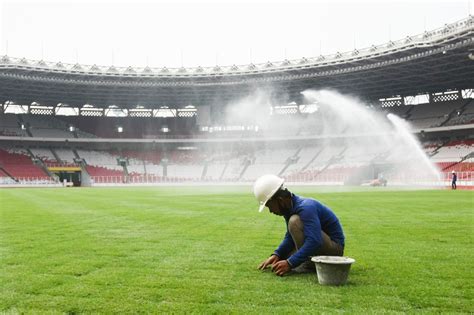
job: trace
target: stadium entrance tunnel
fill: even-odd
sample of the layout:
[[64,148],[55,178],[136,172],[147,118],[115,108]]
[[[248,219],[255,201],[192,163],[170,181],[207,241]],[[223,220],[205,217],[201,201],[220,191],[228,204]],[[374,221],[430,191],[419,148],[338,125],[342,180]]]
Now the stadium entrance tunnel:
[[82,177],[81,173],[82,171],[80,167],[52,167],[48,168],[50,172],[55,174],[58,178],[60,183],[61,182],[66,186],[72,186],[77,187],[81,186],[82,182]]

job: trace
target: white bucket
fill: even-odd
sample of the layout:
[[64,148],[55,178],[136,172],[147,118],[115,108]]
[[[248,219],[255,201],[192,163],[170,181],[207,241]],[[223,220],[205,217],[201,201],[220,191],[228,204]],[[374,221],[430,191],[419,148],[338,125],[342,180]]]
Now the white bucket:
[[348,276],[351,266],[355,261],[353,258],[336,256],[316,256],[311,259],[315,264],[318,280],[320,284],[325,285],[335,285],[333,286],[343,285],[347,283]]

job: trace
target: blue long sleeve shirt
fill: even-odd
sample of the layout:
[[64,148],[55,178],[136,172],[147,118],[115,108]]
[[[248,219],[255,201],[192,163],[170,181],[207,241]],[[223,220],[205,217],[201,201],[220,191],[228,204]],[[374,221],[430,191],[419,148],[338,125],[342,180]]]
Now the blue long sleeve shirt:
[[[284,216],[287,226],[287,231],[283,240],[274,253],[281,258],[289,257],[287,259],[291,267],[296,267],[308,259],[308,257],[314,255],[322,245],[322,240],[321,231],[323,231],[335,242],[343,246],[345,239],[341,225],[334,212],[326,206],[313,199],[300,197],[293,194],[292,197],[293,205],[288,214]],[[288,257],[291,252],[295,247],[293,240],[288,230],[288,224],[290,217],[295,214],[299,215],[304,225],[304,243],[302,247],[292,255]]]

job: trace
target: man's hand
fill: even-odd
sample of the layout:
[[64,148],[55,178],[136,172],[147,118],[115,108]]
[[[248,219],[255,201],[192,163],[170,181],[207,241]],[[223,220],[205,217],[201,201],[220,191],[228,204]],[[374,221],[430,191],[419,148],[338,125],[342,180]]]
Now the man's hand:
[[287,260],[281,260],[272,265],[272,270],[276,275],[281,276],[282,276],[291,270],[291,266],[289,264]]
[[269,258],[264,261],[259,265],[258,269],[263,270],[272,265],[280,260],[280,258],[279,257],[275,255],[271,255]]

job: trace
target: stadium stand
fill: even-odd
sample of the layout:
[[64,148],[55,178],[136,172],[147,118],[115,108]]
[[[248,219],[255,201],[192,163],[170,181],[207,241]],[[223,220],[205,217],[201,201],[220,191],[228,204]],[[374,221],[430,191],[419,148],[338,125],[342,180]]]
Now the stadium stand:
[[87,165],[86,168],[90,176],[97,177],[109,177],[124,176],[123,171],[119,170],[115,170],[100,166],[91,165]]
[[167,176],[173,178],[178,178],[182,180],[188,180],[199,181],[201,178],[203,170],[203,165],[180,164],[168,164],[167,167]]
[[[278,174],[289,179],[299,179],[303,181],[342,182],[365,167],[374,163],[399,163],[399,157],[388,154],[380,154],[375,148],[372,152],[356,145],[348,146],[342,142],[331,146],[314,143],[303,146],[283,149],[268,147],[264,150],[247,148],[246,150],[235,151],[231,158],[217,150],[213,153],[208,148],[204,151],[194,150],[184,153],[180,150],[168,150],[168,152],[160,152],[156,150],[144,151],[125,150],[120,153],[114,152],[78,149],[77,153],[86,163],[85,169],[96,183],[118,183],[127,181],[138,182],[154,182],[166,179],[172,181],[214,181],[218,180],[250,182],[262,174],[270,172]],[[41,159],[47,166],[74,165],[75,153],[69,149],[45,148],[34,147],[30,149],[15,149],[3,150],[1,162],[3,169],[14,178],[48,178],[47,174],[31,161],[31,155]],[[473,172],[472,154],[474,150],[474,140],[468,141],[454,141],[441,145],[436,142],[429,143],[424,150],[434,152],[431,159],[444,172],[455,170],[461,172]],[[124,157],[129,162],[125,165],[119,165],[117,160]],[[170,157],[162,160],[161,156]],[[57,157],[61,160],[59,164]]]
[[[91,117],[70,116],[60,118],[68,124],[73,125],[86,135],[93,135],[100,138],[150,138],[165,137],[169,134],[191,137],[192,131],[187,122],[163,118],[163,119],[140,117]],[[171,126],[170,130],[164,134],[162,130],[163,126]],[[118,132],[118,127],[122,127],[122,132]]]
[[[71,132],[69,129],[71,126],[61,119],[53,116],[45,115],[19,114],[21,115],[9,114],[2,114],[0,117],[0,136],[19,136],[36,137],[59,138],[72,138],[76,137],[87,138],[95,137],[94,135],[75,128]],[[23,131],[21,128],[22,124],[24,127]]]
[[7,114],[2,114],[4,115],[0,115],[0,136],[25,136],[26,132],[20,128],[20,123],[17,118],[17,115]]
[[0,162],[3,173],[7,174],[15,179],[20,180],[45,180],[49,181],[49,177],[41,168],[36,165],[34,165],[29,155],[25,150],[19,149],[9,149],[8,151],[0,148]]
[[241,179],[249,181],[253,180],[264,174],[279,174],[285,165],[287,160],[290,158],[293,153],[293,150],[287,149],[280,149],[276,148],[274,149],[259,150],[255,152],[253,157],[249,161],[249,163],[243,172],[242,176],[240,176]]
[[438,163],[445,162],[455,162],[459,161],[468,155],[474,152],[474,140],[468,141],[456,141],[450,142],[446,145],[442,147],[438,150],[436,154],[431,157],[431,160]]
[[285,171],[285,174],[291,174],[296,172],[303,171],[306,167],[308,165],[312,162],[314,158],[316,158],[319,153],[322,149],[322,147],[316,146],[302,146],[295,150],[293,155],[288,159],[290,159],[289,164]]
[[163,176],[163,167],[160,165],[155,164],[150,162],[145,162],[145,168],[144,166],[145,172],[145,174],[148,175],[148,174],[158,176]]
[[128,174],[131,176],[136,176],[145,175],[146,173],[146,169],[145,162],[142,160],[135,159],[133,158],[129,158],[128,160],[127,158],[128,164],[127,166],[126,164]]
[[117,155],[121,155],[125,157],[130,159],[134,159],[138,161],[143,161],[155,164],[155,165],[159,165],[161,163],[162,157],[162,152],[158,150],[154,149],[151,149],[147,150],[143,149],[138,151],[130,150],[122,150],[121,153],[115,152],[113,152]]
[[454,113],[453,114],[452,118],[444,125],[448,126],[453,126],[457,125],[470,124],[474,123],[474,100],[467,100],[467,102]]
[[[237,138],[291,135],[305,136],[324,133],[323,125],[315,118],[301,119],[299,124],[285,125],[285,117],[276,116],[272,117],[272,124],[262,129],[258,132],[246,130],[228,132],[224,133],[216,131],[212,133],[196,131],[189,122],[172,121],[168,119],[119,117],[81,117],[61,116],[0,114],[0,136],[22,136],[60,138],[123,138],[127,139],[134,138],[140,139],[193,138]],[[427,104],[396,106],[381,109],[386,113],[392,113],[409,121],[414,128],[423,129],[434,127],[460,125],[472,123],[474,119],[474,101],[470,99],[464,100],[448,101]],[[175,126],[165,133],[161,130],[162,126]],[[117,131],[118,125],[123,128],[122,134]],[[22,122],[27,129],[22,131],[20,127]],[[69,131],[69,126],[74,126],[73,132]]]
[[443,123],[449,119],[451,113],[452,113],[463,106],[463,100],[459,101],[452,101],[436,103],[428,104],[423,104],[414,106],[408,118],[411,123],[416,127],[421,129],[423,128],[438,127],[442,125]]
[[207,163],[206,173],[204,177],[204,180],[209,181],[216,181],[220,180],[222,176],[225,169],[226,165],[227,164],[222,161],[211,161]]
[[54,138],[58,137],[63,138],[67,138],[72,137],[71,133],[67,131],[66,127],[61,125],[60,121],[51,116],[27,115],[23,115],[22,119],[31,133],[33,137],[47,137]]
[[399,106],[395,106],[383,108],[382,111],[386,114],[391,113],[396,115],[404,119],[408,119],[409,115],[409,114],[413,108],[416,106],[412,105],[403,105]]
[[53,153],[52,149],[46,148],[30,148],[30,150],[33,154],[35,157],[40,159],[45,163],[49,165],[54,164],[59,164],[60,160],[59,162]]
[[[104,151],[96,151],[79,149],[77,152],[80,158],[84,159],[87,165],[90,166],[99,167],[97,176],[111,176],[114,174],[118,174],[115,171],[123,172],[123,167],[118,164],[117,159],[120,157],[115,156],[108,152]],[[111,170],[111,174],[105,174],[107,170]]]
[[343,145],[339,146],[328,144],[330,145],[325,145],[323,146],[323,150],[317,152],[317,156],[315,155],[310,163],[305,166],[305,170],[319,169],[327,165],[330,161],[339,156],[343,153],[345,148]]
[[73,150],[69,149],[57,148],[53,148],[55,149],[51,149],[53,153],[55,153],[60,163],[65,164],[71,165],[75,165],[75,161],[74,160],[76,157]]

